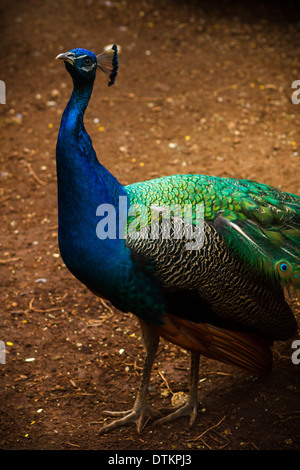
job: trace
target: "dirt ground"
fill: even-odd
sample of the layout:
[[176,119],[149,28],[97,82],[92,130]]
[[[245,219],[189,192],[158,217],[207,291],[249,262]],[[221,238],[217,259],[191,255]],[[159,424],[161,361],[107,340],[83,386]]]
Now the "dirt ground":
[[[187,417],[157,428],[151,421],[139,435],[133,425],[102,435],[97,434],[106,419],[102,411],[130,409],[136,395],[144,353],[137,321],[132,315],[119,313],[109,303],[95,297],[69,273],[61,259],[57,244],[57,218],[55,146],[62,113],[71,92],[71,81],[62,63],[54,60],[56,54],[82,46],[99,54],[107,44],[115,42],[120,46],[120,67],[116,85],[108,89],[105,76],[99,72],[85,121],[99,159],[124,184],[177,173],[197,173],[257,180],[300,195],[300,106],[292,103],[292,82],[300,78],[300,15],[296,11],[296,2],[252,2],[248,9],[244,2],[196,1],[63,0],[22,2],[3,0],[1,4],[1,78],[6,84],[6,104],[0,105],[1,159],[1,340],[6,343],[6,363],[0,365],[0,447],[4,449],[125,450],[280,449],[299,450],[299,380],[300,366],[292,363],[292,340],[274,344],[274,370],[267,376],[258,378],[203,357],[200,366],[199,393],[201,404],[197,422],[190,429]],[[173,394],[188,391],[189,353],[161,340],[158,357],[153,370],[149,400],[156,409],[169,406]],[[293,295],[289,300],[296,316],[300,321],[300,299]]]

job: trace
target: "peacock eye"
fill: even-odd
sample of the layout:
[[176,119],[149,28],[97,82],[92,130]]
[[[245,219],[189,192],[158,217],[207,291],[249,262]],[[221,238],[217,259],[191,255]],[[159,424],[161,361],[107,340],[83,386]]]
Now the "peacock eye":
[[85,57],[84,60],[84,64],[88,66],[92,64],[92,62],[90,58],[89,57]]
[[286,263],[281,263],[280,268],[282,271],[287,271],[288,267]]

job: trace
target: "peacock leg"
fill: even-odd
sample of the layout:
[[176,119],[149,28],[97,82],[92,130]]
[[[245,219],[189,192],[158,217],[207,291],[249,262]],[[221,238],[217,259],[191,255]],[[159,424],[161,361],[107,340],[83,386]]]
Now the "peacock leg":
[[100,431],[101,433],[110,431],[118,427],[132,423],[136,423],[138,433],[142,430],[150,417],[158,418],[161,414],[149,407],[146,399],[148,391],[151,373],[152,368],[159,342],[159,335],[143,321],[139,319],[142,332],[144,345],[146,350],[146,354],[138,392],[135,402],[131,410],[118,412],[110,411],[104,411],[105,414],[113,417],[122,416],[122,417],[103,427]]
[[191,365],[190,386],[188,398],[185,404],[176,409],[175,411],[160,419],[155,422],[155,425],[159,424],[164,424],[180,417],[185,416],[190,416],[190,426],[192,426],[196,420],[198,407],[199,404],[198,399],[198,378],[199,364],[200,354],[197,352],[191,352]]

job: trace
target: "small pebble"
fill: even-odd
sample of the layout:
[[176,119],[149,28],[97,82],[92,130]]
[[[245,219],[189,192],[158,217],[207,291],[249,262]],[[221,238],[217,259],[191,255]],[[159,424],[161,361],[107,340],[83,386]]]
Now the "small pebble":
[[58,98],[56,97],[60,96],[60,94],[59,90],[55,89],[54,88],[51,92],[51,97],[54,98]]
[[186,393],[182,392],[176,392],[178,393],[174,393],[171,400],[172,406],[176,407],[182,405],[186,403],[188,396]]
[[57,103],[54,101],[47,101],[46,104],[46,106],[51,107],[57,106]]

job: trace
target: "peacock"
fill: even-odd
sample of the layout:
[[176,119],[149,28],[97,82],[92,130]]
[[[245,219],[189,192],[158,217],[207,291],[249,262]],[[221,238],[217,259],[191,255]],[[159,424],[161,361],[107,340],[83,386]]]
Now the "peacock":
[[[122,185],[99,161],[83,122],[83,117],[91,96],[97,68],[103,71],[109,79],[109,87],[115,82],[119,67],[117,45],[98,55],[86,49],[77,48],[56,57],[65,61],[65,66],[73,81],[73,91],[62,117],[56,147],[58,196],[58,238],[61,255],[69,271],[94,294],[110,301],[115,308],[122,312],[130,312],[138,318],[146,354],[138,392],[132,410],[106,413],[116,418],[99,432],[104,432],[135,422],[139,433],[150,417],[157,418],[155,423],[163,424],[182,416],[188,416],[190,425],[196,421],[198,404],[198,381],[199,359],[201,355],[235,366],[257,375],[268,373],[272,367],[272,348],[274,341],[290,339],[297,333],[297,323],[292,311],[285,299],[286,292],[300,288],[300,197],[254,181],[194,174],[179,174],[126,185]],[[184,404],[166,415],[150,407],[147,400],[150,376],[160,337],[190,352],[191,358],[189,395]]]

